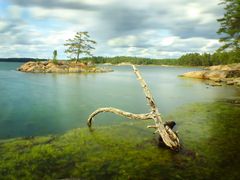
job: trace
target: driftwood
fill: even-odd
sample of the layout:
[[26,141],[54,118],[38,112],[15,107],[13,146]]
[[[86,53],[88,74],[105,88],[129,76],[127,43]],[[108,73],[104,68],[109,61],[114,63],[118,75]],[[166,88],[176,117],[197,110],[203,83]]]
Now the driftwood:
[[136,73],[137,78],[141,85],[144,91],[147,100],[150,107],[150,113],[142,114],[135,114],[118,109],[110,107],[104,108],[100,108],[95,111],[91,114],[90,115],[88,119],[88,126],[91,127],[93,119],[97,114],[104,112],[109,112],[132,119],[148,120],[150,119],[154,120],[155,124],[147,126],[149,128],[154,128],[156,134],[157,132],[160,136],[165,145],[174,150],[179,150],[180,146],[180,143],[177,135],[172,129],[175,124],[175,122],[163,122],[160,114],[156,104],[150,91],[145,81],[142,77],[140,73],[134,65],[133,64],[133,68],[135,75]]

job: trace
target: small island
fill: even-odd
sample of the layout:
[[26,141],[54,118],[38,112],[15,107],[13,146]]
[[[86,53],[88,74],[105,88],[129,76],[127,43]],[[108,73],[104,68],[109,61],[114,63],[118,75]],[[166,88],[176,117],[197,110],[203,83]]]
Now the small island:
[[101,67],[97,67],[93,64],[89,63],[84,63],[76,61],[60,61],[56,63],[53,62],[55,61],[41,61],[35,62],[31,61],[24,64],[16,70],[23,72],[40,73],[99,73],[106,72],[110,72],[114,71],[108,68]]
[[36,62],[31,61],[24,64],[16,70],[19,70],[17,71],[36,73],[94,73],[109,72],[114,71],[108,68],[103,68],[97,67],[90,61],[86,62],[80,61],[80,54],[84,54],[92,57],[91,50],[95,49],[93,45],[97,43],[95,41],[90,39],[90,37],[87,32],[77,32],[73,38],[72,39],[68,39],[66,44],[64,44],[67,48],[64,52],[69,55],[69,56],[72,60],[65,61],[61,61],[57,60],[57,56],[58,54],[57,50],[53,50],[53,59],[48,61],[34,61]]

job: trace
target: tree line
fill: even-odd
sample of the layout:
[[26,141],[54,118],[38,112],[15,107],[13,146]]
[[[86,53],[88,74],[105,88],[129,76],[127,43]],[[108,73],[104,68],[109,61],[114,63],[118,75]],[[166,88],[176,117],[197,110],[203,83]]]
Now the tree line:
[[240,63],[240,51],[231,51],[229,52],[216,52],[212,54],[206,53],[201,54],[199,53],[190,53],[183,55],[179,58],[175,59],[153,59],[149,58],[133,57],[126,56],[106,57],[100,57],[102,56],[94,57],[86,57],[79,59],[83,62],[87,62],[90,61],[96,64],[100,64],[109,63],[113,64],[126,63],[130,63],[140,65],[169,65],[190,66],[207,66],[224,64],[239,63]]
[[216,51],[216,52],[212,54],[206,53],[201,54],[197,53],[191,53],[184,55],[177,59],[176,64],[178,65],[197,66],[208,66],[224,64],[239,63],[240,63],[240,51],[236,51],[238,50],[234,51],[228,51],[230,52],[222,51],[224,52]]
[[[94,56],[90,57],[84,57],[79,59],[79,61],[84,62],[91,62],[97,64],[111,63],[112,64],[128,63],[140,65],[169,65],[190,66],[207,66],[224,64],[239,63],[240,63],[240,51],[220,52],[218,51],[212,54],[206,53],[201,54],[199,53],[190,53],[183,55],[179,58],[173,59],[157,59],[138,57],[121,56],[111,57]],[[39,61],[46,60],[46,59],[23,58],[22,58],[0,58],[0,61],[13,62]],[[53,58],[54,62],[56,59],[57,53],[55,50],[53,54]],[[77,59],[72,59],[75,60]]]

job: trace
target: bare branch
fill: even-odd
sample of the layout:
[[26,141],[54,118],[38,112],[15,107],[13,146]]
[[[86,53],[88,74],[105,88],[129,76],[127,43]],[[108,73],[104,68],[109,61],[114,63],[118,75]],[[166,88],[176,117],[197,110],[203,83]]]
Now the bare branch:
[[106,107],[104,108],[100,108],[95,111],[89,116],[88,121],[88,126],[91,127],[93,118],[98,114],[104,112],[110,112],[121,116],[126,117],[130,119],[136,119],[147,120],[152,119],[152,115],[151,113],[141,114],[135,114],[121,110],[116,108],[110,107]]
[[151,110],[150,113],[144,114],[135,114],[128,112],[122,111],[122,110],[110,107],[106,108],[102,108],[98,109],[91,114],[88,119],[88,126],[91,127],[93,118],[94,117],[98,114],[104,112],[109,112],[114,113],[118,115],[126,117],[130,119],[137,119],[146,120],[150,119],[154,120],[155,124],[155,125],[148,126],[148,128],[153,128],[157,130],[153,133],[158,133],[162,139],[166,146],[167,146],[174,150],[179,150],[180,146],[180,143],[178,137],[174,131],[172,129],[175,124],[176,123],[172,121],[170,122],[163,123],[162,119],[156,104],[150,91],[145,81],[142,77],[140,73],[137,68],[133,65],[133,69],[142,87]]
[[157,129],[156,133],[157,132],[159,132],[159,134],[162,138],[163,142],[169,147],[172,149],[179,149],[180,147],[179,139],[178,138],[174,132],[168,126],[164,126],[161,116],[158,110],[157,106],[149,89],[145,81],[142,77],[140,73],[137,68],[134,65],[132,66],[134,71],[143,89],[147,100],[153,114],[154,114],[153,119],[155,122]]

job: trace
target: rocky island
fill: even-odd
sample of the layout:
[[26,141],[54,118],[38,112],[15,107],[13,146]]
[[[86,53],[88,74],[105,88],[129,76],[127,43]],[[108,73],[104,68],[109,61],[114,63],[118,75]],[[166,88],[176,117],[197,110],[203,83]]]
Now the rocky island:
[[59,61],[56,63],[55,63],[52,61],[41,61],[35,62],[31,61],[24,64],[16,70],[23,72],[40,73],[99,73],[106,72],[110,72],[114,71],[108,68],[101,67],[97,67],[94,65],[90,63],[85,63],[74,61]]
[[220,83],[224,83],[228,85],[235,85],[240,86],[240,63],[235,63],[237,64],[222,65],[212,66],[204,68],[204,70],[200,71],[196,71],[184,73],[184,74],[180,76],[184,77],[195,78],[207,80],[209,80],[213,83],[209,83],[209,85],[216,86],[220,85],[219,86],[223,85]]

